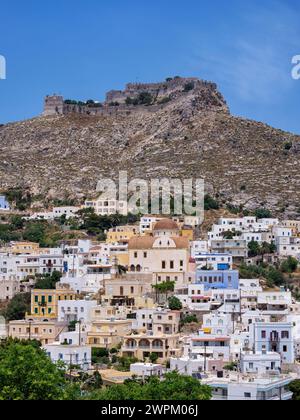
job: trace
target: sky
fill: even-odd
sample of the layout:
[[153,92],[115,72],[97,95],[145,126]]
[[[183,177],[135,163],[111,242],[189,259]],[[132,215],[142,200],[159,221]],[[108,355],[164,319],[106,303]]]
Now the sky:
[[217,83],[231,110],[232,114],[264,122],[278,128],[300,134],[300,81],[292,78],[292,57],[300,54],[300,0],[153,0],[149,1],[137,0],[47,0],[0,0],[0,56],[4,56],[6,61],[6,80],[0,80],[0,124],[27,119],[38,115],[42,112],[44,95],[60,93],[67,99],[85,100],[90,99],[103,100],[107,91],[113,89],[123,89],[127,82],[150,82],[161,81],[171,76],[197,77]]

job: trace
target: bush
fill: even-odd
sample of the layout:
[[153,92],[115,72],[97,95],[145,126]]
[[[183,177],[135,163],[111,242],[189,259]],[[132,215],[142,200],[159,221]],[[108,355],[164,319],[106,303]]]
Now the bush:
[[30,313],[31,298],[31,294],[29,293],[26,293],[22,294],[18,294],[13,297],[10,301],[6,309],[1,312],[1,314],[6,320],[7,321],[23,320],[25,317],[26,313]]
[[286,142],[284,145],[284,149],[287,151],[291,150],[293,146],[293,143],[291,142]]
[[151,105],[154,99],[152,95],[148,92],[142,92],[135,98],[126,97],[126,104],[129,105],[136,105],[134,106],[141,105]]
[[260,208],[255,210],[254,214],[258,219],[271,218],[272,216],[271,212],[267,209],[263,208]]
[[218,202],[209,195],[205,195],[204,202],[204,208],[206,211],[211,210],[219,210],[220,206],[219,206]]
[[189,82],[185,84],[184,88],[184,92],[188,92],[193,90],[195,87],[195,86],[194,82]]
[[61,280],[62,275],[59,271],[54,271],[51,275],[47,273],[48,274],[44,274],[40,275],[41,274],[36,275],[36,280],[35,289],[46,290],[53,290],[56,288],[56,284]]
[[178,372],[173,372],[165,375],[163,380],[155,376],[149,378],[144,382],[137,379],[128,380],[122,385],[116,385],[99,391],[87,396],[87,399],[94,400],[117,401],[134,400],[147,400],[164,401],[168,400],[177,401],[183,401],[187,400],[192,401],[211,400],[211,388],[208,386],[202,385],[199,380],[189,376],[180,375]]
[[104,361],[101,359],[105,358],[109,358],[109,352],[107,349],[103,348],[92,348],[92,363],[94,364],[101,363]]
[[168,301],[169,305],[169,309],[172,310],[182,310],[182,304],[180,300],[176,297],[175,296],[170,298],[169,299]]
[[188,315],[183,318],[182,323],[183,325],[195,323],[198,323],[198,320],[196,315]]
[[296,271],[298,267],[299,262],[298,261],[298,260],[292,257],[289,257],[287,260],[282,263],[281,267],[281,271],[285,273],[290,273],[290,274]]

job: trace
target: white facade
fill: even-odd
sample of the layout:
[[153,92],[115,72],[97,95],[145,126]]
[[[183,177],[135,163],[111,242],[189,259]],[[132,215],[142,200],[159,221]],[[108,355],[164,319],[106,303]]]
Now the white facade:
[[93,300],[94,301],[86,300],[69,300],[65,301],[58,301],[58,321],[61,322],[79,321],[84,323],[88,323],[91,321],[92,309],[97,306],[97,301]]
[[31,220],[53,220],[60,217],[64,216],[67,220],[76,216],[76,214],[80,209],[80,207],[72,206],[65,206],[61,207],[54,207],[52,211],[46,212],[38,212],[33,214],[29,217],[24,219]]
[[233,331],[233,327],[231,315],[227,314],[221,314],[213,312],[212,313],[203,315],[203,323],[202,328],[206,330],[207,329],[209,329],[213,335],[221,335],[226,336],[232,333]]
[[123,201],[120,201],[112,199],[108,199],[102,198],[101,197],[96,200],[89,200],[85,202],[84,207],[87,208],[92,208],[94,209],[96,214],[100,216],[105,216],[117,214],[125,215],[125,217],[128,213],[128,209],[127,202]]
[[193,241],[191,244],[191,257],[194,258],[199,254],[208,253],[209,248],[208,245],[208,241],[204,240],[199,240],[197,241]]
[[91,347],[87,346],[67,345],[62,345],[59,343],[55,343],[50,345],[46,345],[44,348],[47,354],[54,363],[61,362],[65,363],[68,366],[77,366],[84,370],[90,369],[91,365]]
[[216,360],[222,360],[229,363],[230,357],[230,337],[228,336],[206,334],[199,332],[199,335],[191,335],[187,338],[187,342],[184,347],[184,356],[188,356],[192,358],[200,356]]
[[277,322],[263,323],[259,322],[254,324],[250,326],[250,341],[254,352],[260,352],[264,353],[267,352],[275,352],[280,354],[281,356],[282,363],[289,364],[293,364],[295,360],[294,342],[292,330],[293,327],[291,323],[283,322]]
[[194,255],[195,263],[200,267],[206,267],[207,269],[214,270],[224,269],[231,270],[233,269],[233,260],[232,255],[228,254],[216,253],[202,253],[195,251],[194,250]]
[[132,373],[136,376],[144,378],[144,377],[148,377],[157,376],[161,377],[165,374],[165,369],[162,365],[158,364],[144,363],[134,363],[136,364],[131,364],[130,368],[130,372]]
[[258,353],[254,353],[250,352],[248,353],[243,353],[241,356],[241,360],[240,364],[242,373],[247,374],[259,374],[274,373],[281,374],[281,358],[280,354],[272,352]]
[[213,392],[212,401],[223,401],[227,400],[236,401],[268,401],[291,400],[293,395],[289,390],[288,385],[295,379],[291,376],[285,375],[265,377],[243,377],[242,375],[231,373],[228,377],[224,378],[210,377],[206,380],[202,380],[203,384],[211,386]]
[[148,232],[151,232],[153,229],[155,224],[164,218],[157,216],[143,216],[140,221],[139,230],[142,236]]

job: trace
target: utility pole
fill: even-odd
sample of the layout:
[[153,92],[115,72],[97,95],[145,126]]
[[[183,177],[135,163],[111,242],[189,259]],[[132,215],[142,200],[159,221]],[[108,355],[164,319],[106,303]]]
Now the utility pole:
[[69,370],[70,382],[72,382],[72,359],[73,355],[71,353],[69,354],[70,358]]
[[205,341],[204,346],[204,374],[206,374],[207,366],[207,346]]
[[79,327],[79,346],[81,346],[81,319],[78,323]]

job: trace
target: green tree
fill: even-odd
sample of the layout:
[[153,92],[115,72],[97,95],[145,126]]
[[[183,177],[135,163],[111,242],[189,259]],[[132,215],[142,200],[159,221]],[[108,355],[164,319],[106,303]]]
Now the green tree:
[[211,210],[219,210],[220,206],[219,206],[218,202],[209,195],[205,195],[204,202],[204,208],[206,211]]
[[13,297],[9,303],[6,309],[4,309],[1,313],[2,317],[3,315],[7,321],[17,320],[21,320],[25,318],[25,314],[30,312],[31,294],[29,293],[25,293],[23,294],[18,294]]
[[159,294],[164,294],[165,296],[166,301],[168,300],[168,296],[170,292],[174,292],[175,286],[175,282],[171,281],[166,281],[152,286],[156,291]]
[[158,358],[159,358],[157,353],[151,353],[149,357],[150,362],[154,364],[157,362]]
[[235,234],[235,232],[229,231],[225,231],[227,232],[223,232],[222,235],[224,239],[228,240],[232,240],[234,238]]
[[168,299],[170,300],[168,301],[169,305],[169,309],[172,310],[180,310],[178,311],[182,310],[182,305],[181,301],[176,297],[174,296]]
[[289,389],[292,393],[293,391],[293,400],[296,401],[300,401],[300,380],[295,380],[289,384]]
[[267,281],[269,287],[277,286],[281,286],[285,284],[285,279],[281,271],[280,271],[274,267],[271,266],[266,273],[266,277]]
[[272,216],[271,212],[268,209],[264,208],[258,208],[260,209],[256,209],[254,213],[255,217],[259,218],[257,219],[271,218]]
[[51,275],[47,273],[42,275],[40,274],[36,275],[36,280],[35,289],[40,289],[51,290],[56,288],[56,284],[61,280],[62,275],[59,271],[54,271]]
[[36,343],[28,342],[21,342],[13,340],[8,340],[0,343],[0,400],[54,400],[77,399],[79,396],[79,389],[75,387],[70,387],[65,378],[65,371],[63,367],[58,365],[53,364],[44,351],[39,348]]
[[208,386],[202,385],[199,381],[190,376],[179,375],[177,372],[167,373],[163,380],[161,380],[157,377],[151,377],[144,383],[136,379],[127,381],[122,385],[116,385],[111,387],[94,393],[87,396],[86,399],[97,400],[121,401],[132,400],[148,400],[165,401],[169,400],[174,401],[182,401],[186,400],[190,401],[209,400],[211,399],[211,388]]
[[23,234],[23,238],[27,241],[39,243],[42,247],[45,241],[46,226],[47,222],[42,222],[38,221],[40,222],[31,222],[27,225]]
[[255,241],[251,241],[248,245],[248,254],[250,258],[256,257],[256,256],[260,255],[260,251],[261,251],[259,243]]
[[24,221],[22,217],[17,215],[15,215],[11,217],[10,222],[11,228],[12,230],[16,230],[23,229],[24,225]]
[[198,323],[198,320],[196,315],[191,315],[193,314],[185,316],[182,320],[182,324],[185,325],[187,324]]
[[296,271],[298,267],[299,263],[298,260],[292,257],[289,257],[287,260],[282,263],[281,267],[281,271],[285,273],[290,273],[290,274]]

